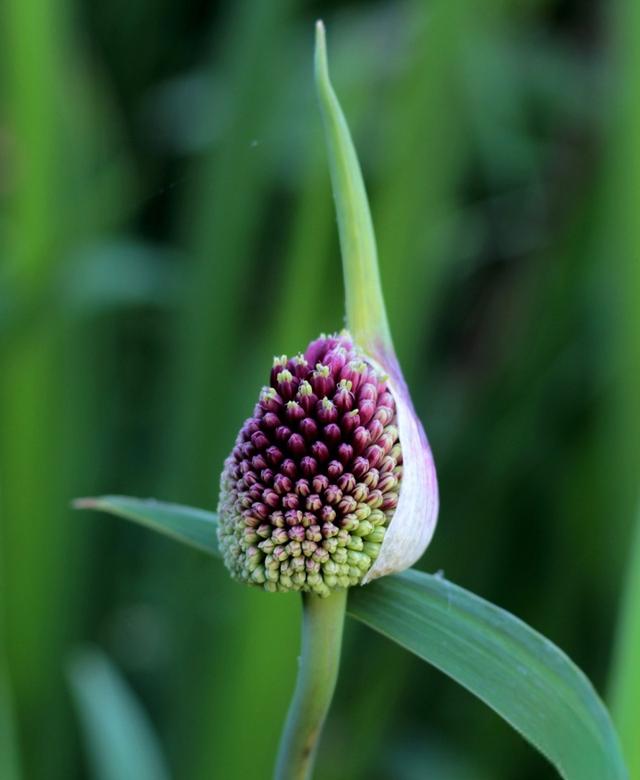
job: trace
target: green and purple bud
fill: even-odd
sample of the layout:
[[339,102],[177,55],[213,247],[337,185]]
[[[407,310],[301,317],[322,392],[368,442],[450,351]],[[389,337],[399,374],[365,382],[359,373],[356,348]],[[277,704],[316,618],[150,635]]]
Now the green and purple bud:
[[403,468],[396,403],[385,374],[370,362],[354,344],[346,332],[312,341],[304,354],[288,360],[285,355],[274,360],[269,386],[263,388],[252,416],[243,425],[222,473],[218,538],[225,562],[235,579],[273,591],[310,591],[325,596],[333,589],[360,584],[373,568],[398,503]]
[[380,365],[393,363],[384,354],[375,359],[364,354],[346,332],[312,341],[303,356],[275,358],[268,385],[263,388],[252,416],[244,422],[222,474],[219,507],[219,543],[227,567],[236,579],[272,591],[305,591],[327,596],[332,590],[365,583],[377,577],[407,568],[421,556],[433,533],[438,509],[437,483],[432,456],[421,424],[414,414],[401,374],[386,373]]
[[432,454],[420,420],[417,416],[393,348],[379,277],[375,239],[362,175],[345,120],[329,80],[323,26],[318,23],[316,43],[316,81],[325,126],[342,253],[349,331],[312,341],[305,353],[289,359],[285,356],[275,358],[268,387],[263,388],[253,414],[243,425],[222,473],[218,538],[225,562],[235,579],[272,591],[302,591],[327,596],[334,590],[361,584],[410,567],[421,556],[432,538],[438,514],[438,487]]

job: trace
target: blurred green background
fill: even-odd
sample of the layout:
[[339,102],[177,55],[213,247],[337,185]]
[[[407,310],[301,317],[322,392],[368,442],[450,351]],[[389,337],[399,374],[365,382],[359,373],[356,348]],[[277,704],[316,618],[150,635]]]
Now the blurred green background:
[[[437,459],[442,506],[437,536],[420,564],[516,613],[567,651],[606,696],[638,492],[640,425],[640,219],[639,11],[634,0],[391,0],[340,2],[157,0],[2,0],[0,27],[0,779],[146,778],[109,746],[110,682],[100,676],[100,647],[148,717],[160,748],[141,724],[149,751],[161,750],[154,777],[201,780],[268,779],[297,666],[299,599],[253,592],[231,582],[218,563],[111,518],[70,511],[73,496],[117,492],[216,507],[218,471],[278,352],[297,351],[320,332],[342,327],[343,307],[338,241],[311,69],[314,19],[325,18],[334,80],[361,155],[377,231],[383,280],[397,349]],[[553,771],[490,710],[434,670],[364,628],[349,623],[339,688],[319,757],[318,780],[370,779],[513,780],[555,777]]]

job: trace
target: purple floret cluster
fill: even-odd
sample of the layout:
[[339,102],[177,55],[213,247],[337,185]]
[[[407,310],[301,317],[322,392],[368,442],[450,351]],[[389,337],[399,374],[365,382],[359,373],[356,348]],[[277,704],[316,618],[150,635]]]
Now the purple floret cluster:
[[219,541],[226,565],[235,579],[272,591],[309,591],[325,597],[333,590],[358,584],[375,561],[397,503],[402,472],[402,455],[396,424],[396,405],[385,376],[356,348],[347,334],[323,336],[310,344],[303,355],[275,358],[268,387],[263,388],[252,416],[245,421],[223,469],[219,507]]

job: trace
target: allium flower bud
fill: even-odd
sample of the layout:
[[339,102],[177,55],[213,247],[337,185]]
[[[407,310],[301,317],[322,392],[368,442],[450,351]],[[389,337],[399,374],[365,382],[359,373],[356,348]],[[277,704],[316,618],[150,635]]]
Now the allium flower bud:
[[275,358],[268,387],[264,387],[252,417],[245,422],[222,472],[218,535],[225,563],[235,578],[271,591],[304,591],[326,596],[333,590],[364,583],[411,566],[424,552],[434,532],[438,511],[438,487],[432,455],[422,425],[417,417],[393,349],[378,272],[375,239],[363,180],[344,116],[329,81],[323,25],[318,22],[316,45],[316,80],[325,127],[343,258],[347,319],[355,339],[345,332],[313,341],[302,356]]
[[363,582],[377,559],[399,499],[403,470],[402,446],[399,440],[397,406],[386,375],[356,347],[347,333],[320,338],[309,345],[305,353],[290,359],[284,356],[275,359],[269,386],[263,389],[253,414],[243,425],[222,473],[218,536],[225,563],[235,578],[270,591],[310,591],[320,595]]

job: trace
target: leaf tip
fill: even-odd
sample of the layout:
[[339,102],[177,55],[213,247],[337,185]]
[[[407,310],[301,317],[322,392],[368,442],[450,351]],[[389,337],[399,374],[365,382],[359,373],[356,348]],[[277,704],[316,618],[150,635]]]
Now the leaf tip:
[[99,508],[100,504],[100,500],[95,497],[82,497],[71,500],[71,508],[80,510],[87,509],[95,509]]
[[322,20],[317,20],[316,25],[315,52],[315,74],[317,85],[328,82],[329,78],[328,73],[328,69],[326,43],[326,33],[324,24]]

